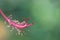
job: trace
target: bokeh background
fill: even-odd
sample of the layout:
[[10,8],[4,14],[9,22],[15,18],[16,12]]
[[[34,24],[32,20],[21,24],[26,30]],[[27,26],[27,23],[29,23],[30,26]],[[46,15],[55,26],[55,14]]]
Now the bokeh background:
[[[4,13],[6,14],[6,16],[9,16],[11,13],[13,16],[12,17],[13,17],[13,19],[16,19],[20,21],[22,21],[22,18],[27,18],[27,17],[30,17],[32,19],[29,21],[29,23],[34,22],[34,25],[32,27],[29,27],[29,28],[25,29],[24,31],[25,31],[23,36],[16,35],[16,30],[13,31],[13,32],[10,32],[9,33],[7,32],[10,29],[6,28],[6,26],[4,26],[5,24],[4,24],[4,20],[3,17],[0,15],[0,35],[1,37],[0,37],[1,39],[0,40],[5,40],[5,38],[7,38],[6,40],[60,40],[60,0],[0,0],[0,9],[2,9]],[[30,30],[29,32],[25,30]],[[3,32],[1,30],[3,30]],[[8,36],[8,34],[10,35]],[[8,38],[6,36],[8,36]],[[5,34],[4,33],[5,33]],[[3,34],[4,34],[4,35]]]

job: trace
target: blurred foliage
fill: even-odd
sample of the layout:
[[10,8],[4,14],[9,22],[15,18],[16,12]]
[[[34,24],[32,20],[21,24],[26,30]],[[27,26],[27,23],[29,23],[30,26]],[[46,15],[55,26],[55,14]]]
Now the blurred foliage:
[[27,31],[28,29],[31,31],[27,32],[28,31],[24,32],[24,35],[22,36],[18,36],[14,33],[17,33],[14,31],[13,35],[8,39],[11,40],[60,40],[60,0],[0,0],[0,7],[4,12],[7,16],[11,14],[13,15],[13,19],[18,19],[19,21],[23,21],[21,19],[25,17],[25,18],[30,17],[31,19],[30,23],[31,22],[34,21],[35,23],[33,26],[28,28]]

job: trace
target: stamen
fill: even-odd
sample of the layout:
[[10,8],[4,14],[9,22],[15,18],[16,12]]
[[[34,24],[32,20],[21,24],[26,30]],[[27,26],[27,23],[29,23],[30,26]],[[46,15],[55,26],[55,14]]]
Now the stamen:
[[29,32],[31,30],[26,30]]
[[11,25],[7,25],[8,29],[10,26]]
[[12,19],[12,15],[9,15],[8,18],[11,19]]
[[26,18],[21,19],[25,21],[31,20],[30,19],[30,17]]
[[[17,29],[19,36],[21,34],[22,36],[21,32],[22,31],[18,29],[24,29],[28,27],[33,25],[34,23],[29,24],[27,21],[30,20],[30,17],[21,19],[24,21],[20,23],[19,21],[15,19],[16,20],[12,20],[12,16],[11,18],[12,15],[9,16],[9,18],[3,13],[1,9],[0,8],[0,13],[8,24],[10,24],[6,27],[10,27],[11,26],[13,27],[12,30],[9,31],[13,31],[14,28],[16,28],[16,31]],[[28,31],[29,31],[29,30],[28,29]],[[9,26],[9,25],[10,25],[10,26]]]
[[4,23],[5,24],[7,24],[5,20]]

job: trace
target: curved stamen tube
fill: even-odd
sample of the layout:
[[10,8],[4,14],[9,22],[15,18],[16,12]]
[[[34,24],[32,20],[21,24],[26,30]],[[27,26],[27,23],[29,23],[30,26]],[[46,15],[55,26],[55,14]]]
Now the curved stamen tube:
[[[7,23],[10,23],[8,24],[19,29],[27,28],[28,26],[32,26],[32,22],[31,24],[26,23],[28,22],[22,23],[22,22],[18,24],[11,20],[3,13],[1,9],[0,8],[0,13]],[[23,24],[24,24],[24,25],[23,26]]]

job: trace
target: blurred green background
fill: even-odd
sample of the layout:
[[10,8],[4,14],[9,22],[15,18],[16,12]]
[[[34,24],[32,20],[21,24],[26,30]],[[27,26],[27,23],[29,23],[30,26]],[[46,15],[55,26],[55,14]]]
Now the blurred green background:
[[[22,21],[22,18],[25,18],[30,17],[32,19],[28,22],[32,23],[30,22],[34,22],[34,25],[33,26],[26,29],[27,30],[31,30],[28,32],[26,31],[26,33],[25,31],[23,36],[19,36],[18,34],[18,36],[14,33],[16,33],[15,30],[11,36],[10,36],[8,40],[60,40],[60,0],[0,0],[0,7],[7,16],[9,16],[11,13],[13,15],[13,19],[19,19],[17,20]],[[1,20],[2,18],[1,22],[3,19],[1,16],[0,18]]]

